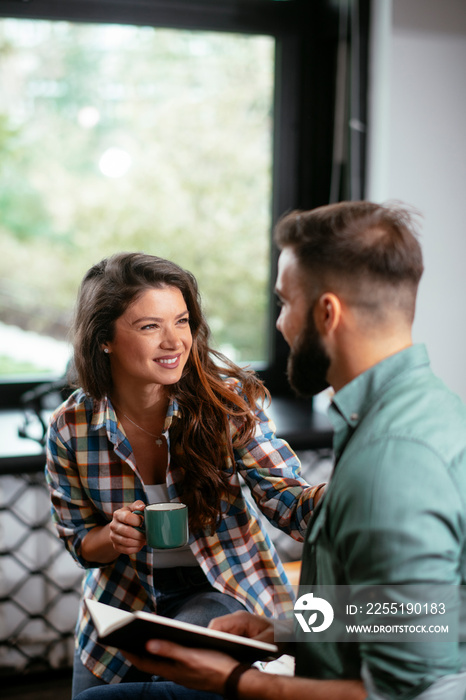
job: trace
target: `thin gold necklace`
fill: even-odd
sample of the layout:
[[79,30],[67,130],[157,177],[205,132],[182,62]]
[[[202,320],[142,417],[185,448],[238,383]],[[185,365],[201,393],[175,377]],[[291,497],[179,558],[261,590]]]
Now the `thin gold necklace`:
[[155,438],[155,444],[160,448],[163,444],[162,435],[157,435],[153,434],[137,424],[126,414],[122,412],[123,416],[131,423],[140,430],[152,437]]

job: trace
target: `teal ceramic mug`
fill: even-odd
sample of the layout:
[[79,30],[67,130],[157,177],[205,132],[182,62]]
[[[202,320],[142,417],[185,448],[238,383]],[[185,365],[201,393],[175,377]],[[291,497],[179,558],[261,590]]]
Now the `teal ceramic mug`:
[[162,502],[147,505],[143,511],[137,510],[132,512],[143,517],[143,524],[136,528],[146,535],[147,544],[154,549],[169,549],[181,547],[187,545],[189,537],[188,522],[188,510],[186,505],[181,503]]

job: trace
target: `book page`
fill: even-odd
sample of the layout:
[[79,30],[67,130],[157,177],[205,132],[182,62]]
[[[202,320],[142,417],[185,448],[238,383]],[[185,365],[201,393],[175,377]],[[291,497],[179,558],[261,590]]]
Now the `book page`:
[[114,630],[123,626],[134,618],[134,614],[120,609],[94,600],[86,599],[86,604],[90,612],[99,636],[104,636]]

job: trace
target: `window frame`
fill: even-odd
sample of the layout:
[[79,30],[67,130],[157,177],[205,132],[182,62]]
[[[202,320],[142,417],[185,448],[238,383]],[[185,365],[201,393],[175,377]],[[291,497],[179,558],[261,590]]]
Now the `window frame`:
[[[86,22],[128,24],[172,28],[269,35],[276,41],[272,190],[272,226],[284,212],[297,208],[306,209],[328,203],[331,179],[339,18],[339,5],[347,0],[227,0],[61,0],[3,0],[0,4],[0,17],[79,21]],[[278,255],[271,233],[269,308],[268,364],[257,369],[273,396],[289,397],[293,396],[286,377],[287,346],[275,327],[277,309],[273,291]],[[0,381],[0,408],[20,406],[22,394],[49,378],[14,377]],[[370,0],[358,0],[368,11]]]

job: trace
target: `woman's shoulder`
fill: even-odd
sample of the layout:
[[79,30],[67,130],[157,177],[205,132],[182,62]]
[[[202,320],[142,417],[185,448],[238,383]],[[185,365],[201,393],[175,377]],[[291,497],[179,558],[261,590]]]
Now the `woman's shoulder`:
[[95,409],[96,402],[80,388],[74,391],[66,400],[55,409],[50,418],[50,424],[59,427],[64,424],[80,422],[90,422]]
[[240,378],[238,377],[222,375],[221,379],[226,387],[230,388],[230,390],[236,393],[240,393],[242,387],[242,383]]
[[[255,404],[254,395],[251,396],[243,380],[239,377],[226,376],[221,378],[224,384],[224,388],[230,393],[231,391],[232,399],[236,404],[238,399],[233,398],[233,394],[236,397],[240,397],[246,404],[249,408]],[[228,394],[225,399],[228,401]]]

